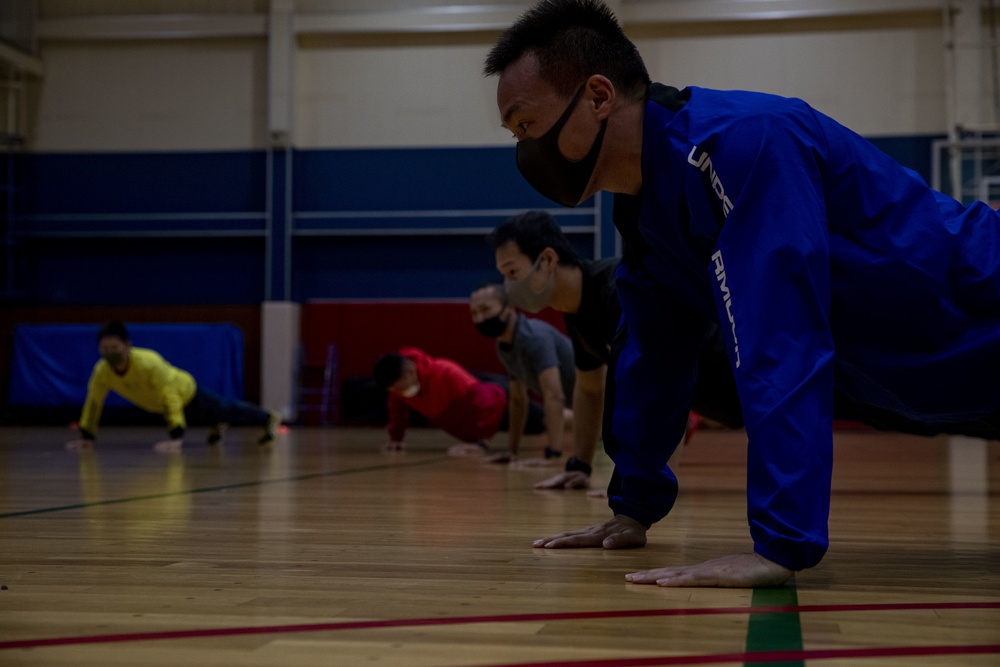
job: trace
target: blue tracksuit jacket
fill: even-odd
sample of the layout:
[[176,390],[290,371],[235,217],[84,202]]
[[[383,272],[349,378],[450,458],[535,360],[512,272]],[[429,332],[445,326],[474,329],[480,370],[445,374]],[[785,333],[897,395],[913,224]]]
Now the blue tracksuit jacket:
[[816,565],[827,550],[834,385],[853,399],[923,422],[974,420],[1000,407],[1000,216],[983,203],[964,206],[939,193],[859,136],[798,100],[756,93],[689,88],[682,91],[653,84],[643,126],[642,191],[634,198],[639,212],[621,233],[647,247],[619,268],[618,289],[630,337],[617,362],[611,430],[620,445],[615,457],[623,488],[608,500],[614,510],[650,525],[668,514],[678,486],[665,462],[684,433],[699,351],[709,320],[722,326],[743,409],[748,436],[748,518],[757,553],[794,570]]

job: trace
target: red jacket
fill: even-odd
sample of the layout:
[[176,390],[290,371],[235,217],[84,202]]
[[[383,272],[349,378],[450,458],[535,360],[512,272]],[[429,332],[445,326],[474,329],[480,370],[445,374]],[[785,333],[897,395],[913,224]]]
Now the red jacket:
[[464,442],[474,442],[492,437],[498,429],[507,409],[507,395],[504,389],[496,384],[479,381],[458,364],[450,360],[432,358],[420,349],[405,346],[399,354],[415,363],[420,389],[417,395],[408,398],[392,392],[388,396],[389,423],[387,428],[391,441],[403,441],[408,421],[408,409],[412,408],[427,417],[434,426]]

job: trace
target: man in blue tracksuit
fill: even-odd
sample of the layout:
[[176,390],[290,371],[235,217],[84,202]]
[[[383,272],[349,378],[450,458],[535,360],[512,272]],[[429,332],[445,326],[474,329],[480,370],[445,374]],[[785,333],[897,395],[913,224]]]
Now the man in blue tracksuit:
[[504,33],[486,61],[486,74],[500,74],[497,97],[503,124],[518,138],[517,163],[524,177],[542,194],[571,207],[601,190],[615,191],[615,220],[630,250],[617,275],[618,290],[629,335],[617,358],[609,433],[622,490],[608,500],[616,518],[605,523],[534,542],[538,546],[642,547],[648,527],[669,513],[677,493],[676,479],[665,463],[683,435],[697,371],[697,360],[711,322],[722,327],[748,434],[748,516],[755,553],[727,556],[694,566],[661,568],[627,575],[628,581],[666,585],[754,586],[780,584],[795,571],[817,565],[827,549],[835,397],[857,412],[927,432],[1000,434],[1000,390],[994,372],[1000,365],[1000,216],[981,202],[967,207],[935,191],[862,138],[798,100],[754,93],[651,85],[642,60],[609,11],[596,0],[543,0]]

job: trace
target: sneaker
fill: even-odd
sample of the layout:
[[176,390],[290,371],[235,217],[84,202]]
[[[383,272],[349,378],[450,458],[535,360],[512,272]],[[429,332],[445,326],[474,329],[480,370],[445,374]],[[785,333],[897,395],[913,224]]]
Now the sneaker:
[[228,423],[218,423],[209,430],[207,441],[208,445],[215,445],[221,442],[228,427]]
[[274,439],[281,424],[282,420],[281,414],[275,411],[270,411],[269,415],[269,419],[264,432],[258,440],[258,444],[265,444],[270,442]]

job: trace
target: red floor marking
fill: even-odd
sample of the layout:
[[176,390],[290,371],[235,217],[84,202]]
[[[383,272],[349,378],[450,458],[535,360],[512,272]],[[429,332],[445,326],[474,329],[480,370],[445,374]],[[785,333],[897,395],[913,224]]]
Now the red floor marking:
[[489,665],[481,667],[662,667],[676,665],[698,665],[728,663],[772,663],[811,660],[857,658],[918,657],[945,655],[968,655],[1000,653],[1000,645],[990,645],[900,647],[774,651],[684,656],[670,656],[597,660],[552,661],[525,663],[508,663],[500,665]]
[[[15,640],[0,642],[0,650],[58,646],[177,639],[338,631],[342,630],[451,625],[483,623],[508,623],[619,618],[628,617],[660,617],[775,613],[811,613],[864,611],[976,609],[1000,609],[999,602],[912,603],[893,603],[743,607],[666,609],[523,614],[434,618],[400,619],[287,625],[200,629],[154,632]],[[563,663],[537,663],[548,665],[558,665]],[[612,662],[607,665],[630,664]],[[680,664],[676,663],[648,663],[653,664]]]

